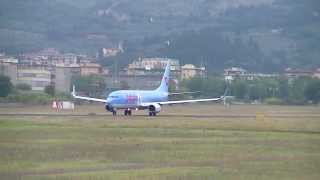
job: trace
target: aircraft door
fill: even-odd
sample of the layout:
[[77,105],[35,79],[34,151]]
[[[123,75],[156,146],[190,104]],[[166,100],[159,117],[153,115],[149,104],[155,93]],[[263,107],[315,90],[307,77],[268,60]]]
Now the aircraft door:
[[137,95],[138,98],[137,105],[141,105],[142,101],[141,98],[142,98],[140,94]]

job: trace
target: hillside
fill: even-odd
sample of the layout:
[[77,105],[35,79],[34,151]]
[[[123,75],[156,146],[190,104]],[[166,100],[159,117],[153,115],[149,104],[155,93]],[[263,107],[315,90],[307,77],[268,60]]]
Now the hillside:
[[[48,47],[54,47],[66,52],[71,52],[95,54],[101,47],[116,47],[121,41],[126,49],[125,54],[118,58],[124,64],[139,56],[168,56],[179,59],[184,62],[206,63],[213,70],[220,70],[224,67],[232,65],[239,65],[252,70],[278,71],[287,66],[307,68],[313,68],[320,65],[318,58],[320,53],[320,47],[319,43],[320,37],[320,3],[316,0],[309,0],[305,2],[298,0],[231,0],[227,1],[221,0],[182,0],[178,1],[160,0],[141,0],[137,1],[123,0],[93,0],[89,1],[81,0],[27,0],[21,1],[1,0],[0,5],[0,50],[12,54],[17,54],[23,52],[34,51]],[[165,46],[169,39],[171,47]]]

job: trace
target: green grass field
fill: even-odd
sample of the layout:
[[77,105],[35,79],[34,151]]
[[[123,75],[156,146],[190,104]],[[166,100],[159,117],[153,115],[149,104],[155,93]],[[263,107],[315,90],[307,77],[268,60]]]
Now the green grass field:
[[[228,108],[220,105],[189,105],[168,107],[164,109],[160,116],[153,118],[145,116],[119,117],[105,116],[85,116],[81,117],[67,116],[20,116],[0,115],[0,179],[48,179],[52,180],[79,179],[121,179],[126,180],[143,179],[148,180],[169,179],[246,179],[320,179],[320,107],[284,106],[232,106]],[[73,112],[55,112],[48,107],[30,107],[0,108],[0,114],[32,113],[69,114],[106,114],[101,106],[92,105],[79,107]],[[203,115],[253,115],[246,118],[216,117],[200,116]],[[183,117],[181,114],[196,115],[200,117]]]

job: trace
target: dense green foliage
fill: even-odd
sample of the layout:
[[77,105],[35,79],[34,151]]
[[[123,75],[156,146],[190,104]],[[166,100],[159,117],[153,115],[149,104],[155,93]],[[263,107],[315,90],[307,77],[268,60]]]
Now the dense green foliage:
[[[320,102],[320,80],[307,77],[301,77],[301,78],[286,80],[288,79],[276,78],[262,78],[254,80],[235,80],[229,85],[230,93],[227,95],[234,96],[239,100],[250,101],[257,101],[264,102],[272,104],[280,104],[284,103],[291,104],[302,104],[310,102],[312,103],[316,103]],[[183,86],[192,91],[201,91],[203,96],[218,96],[222,95],[225,88],[225,83],[223,78],[213,78],[203,79],[196,77],[189,80],[186,80],[183,84]]]
[[14,87],[18,90],[29,91],[32,89],[30,85],[29,84],[21,83],[19,84],[18,84]]
[[[56,94],[54,88],[54,86],[48,86],[45,88],[45,92],[32,91],[30,85],[26,84],[18,84],[14,87],[13,87],[10,82],[9,84],[6,83],[6,86],[2,88],[1,86],[0,90],[2,94],[5,90],[6,92],[6,96],[0,96],[0,103],[19,103],[37,105],[51,104],[54,99],[65,100],[71,100],[71,99],[70,95],[66,94]],[[0,82],[0,85],[0,86],[5,84]],[[7,76],[3,79],[8,80]],[[0,76],[0,80],[1,82],[1,80],[3,76]],[[10,87],[9,89],[7,88]]]
[[[36,51],[48,47],[53,47],[66,52],[86,53],[94,55],[103,47],[117,47],[119,42],[123,42],[125,52],[119,56],[112,58],[118,60],[120,65],[123,66],[140,56],[158,56],[178,58],[183,64],[191,62],[195,64],[205,63],[210,71],[216,71],[228,66],[242,66],[251,70],[262,71],[281,71],[287,66],[313,68],[320,65],[319,57],[320,7],[318,0],[312,0],[304,1],[298,0],[230,1],[214,0],[210,1],[202,0],[169,1],[163,2],[159,0],[122,1],[114,0],[93,0],[89,1],[79,0],[25,0],[21,1],[3,0],[0,3],[0,52],[4,51],[10,54],[18,54],[22,52]],[[169,44],[165,43],[169,40]]]
[[221,78],[209,77],[208,79],[204,79],[200,77],[195,77],[189,80],[185,80],[182,82],[182,86],[186,88],[190,91],[195,92],[200,91],[201,93],[195,95],[209,96],[213,97],[214,96],[216,97],[222,95],[224,92],[226,88],[226,84],[225,83]]
[[19,103],[36,105],[40,105],[49,104],[52,102],[53,98],[47,94],[43,93],[32,92],[29,92],[25,93],[21,93],[11,94],[9,95],[5,98],[0,98],[0,103]]
[[308,83],[304,92],[304,95],[307,100],[312,101],[315,103],[319,103],[320,101],[320,82],[319,80],[313,79],[314,80],[310,80],[312,81]]
[[55,86],[53,85],[49,85],[45,87],[44,92],[49,95],[52,96],[56,95],[55,94]]
[[6,97],[0,98],[0,103],[18,103],[36,105],[47,105],[52,103],[52,101],[57,99],[60,100],[64,100],[69,101],[73,99],[69,96],[71,95],[61,94],[57,94],[54,96],[52,96],[46,93],[29,91],[25,91],[21,92],[17,91],[17,92],[10,94]]
[[11,91],[12,91],[13,87],[11,83],[10,78],[6,76],[0,75],[0,97],[4,97],[8,96]]
[[248,69],[262,70],[266,71],[268,70],[262,66],[266,65],[263,62],[263,54],[259,48],[258,44],[251,39],[250,41],[244,41],[240,38],[236,38],[232,39],[224,36],[222,32],[218,32],[213,28],[208,28],[198,32],[186,32],[172,40],[171,45],[164,50],[164,54],[168,54],[168,56],[173,58],[180,59],[185,63],[195,63],[196,60],[198,65],[202,64],[207,66],[209,71],[218,71],[224,68],[234,66],[239,66],[244,67]]

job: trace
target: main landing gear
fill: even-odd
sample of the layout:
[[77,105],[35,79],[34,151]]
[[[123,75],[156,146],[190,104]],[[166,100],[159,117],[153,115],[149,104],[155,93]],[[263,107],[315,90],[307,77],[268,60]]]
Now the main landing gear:
[[[128,109],[124,110],[124,115],[127,116],[131,116],[132,114],[132,110],[131,109]],[[113,116],[117,116],[117,111],[115,109],[111,109],[113,110],[111,111]]]
[[131,116],[132,114],[132,113],[131,109],[127,109],[124,111],[124,115],[127,116]]
[[156,112],[149,112],[149,116],[156,116],[157,115]]

